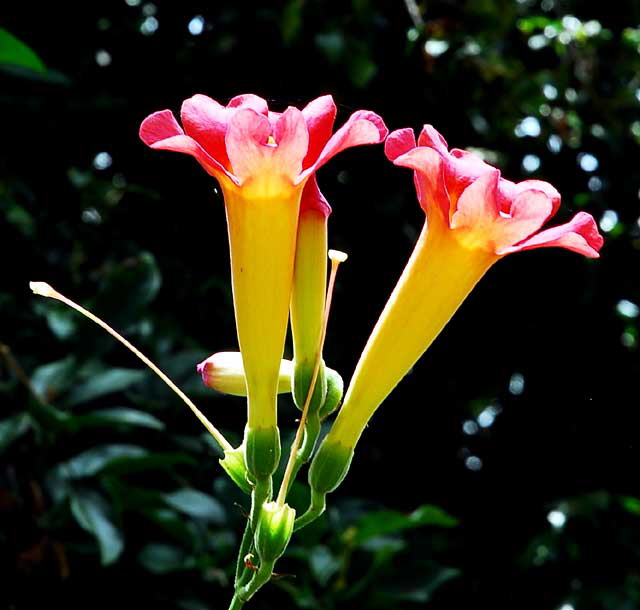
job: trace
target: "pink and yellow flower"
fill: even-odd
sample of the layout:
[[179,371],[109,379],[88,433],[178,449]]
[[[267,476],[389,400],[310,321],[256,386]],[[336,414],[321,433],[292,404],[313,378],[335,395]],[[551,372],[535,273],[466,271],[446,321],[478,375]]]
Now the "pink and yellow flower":
[[371,415],[429,346],[477,282],[491,265],[507,254],[540,247],[559,246],[595,259],[603,243],[593,218],[585,212],[579,212],[567,223],[550,229],[539,230],[560,206],[560,194],[548,183],[536,180],[513,183],[501,177],[499,170],[487,164],[474,154],[456,149],[449,151],[445,139],[432,127],[426,124],[417,142],[411,129],[397,130],[390,135],[385,146],[386,154],[393,163],[413,170],[419,202],[426,214],[426,222],[410,259],[370,337],[357,366],[342,408],[325,442],[352,450]]
[[356,145],[381,142],[388,132],[379,116],[369,111],[357,111],[332,135],[336,108],[331,96],[318,97],[301,110],[290,106],[282,113],[270,111],[266,101],[252,94],[234,97],[226,107],[203,95],[196,95],[184,102],[181,111],[182,127],[168,109],[154,113],[144,120],[140,129],[140,138],[152,148],[191,154],[219,183],[224,196],[231,253],[232,281],[237,330],[247,380],[249,428],[272,434],[276,427],[276,400],[280,363],[283,353],[292,284],[300,201],[305,184],[323,164],[340,151]]

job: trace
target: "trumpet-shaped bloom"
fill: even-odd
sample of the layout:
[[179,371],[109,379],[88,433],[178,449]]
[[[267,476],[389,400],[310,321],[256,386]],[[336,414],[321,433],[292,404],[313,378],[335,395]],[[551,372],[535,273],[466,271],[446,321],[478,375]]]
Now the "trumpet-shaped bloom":
[[426,125],[416,144],[412,129],[404,129],[392,133],[386,141],[386,154],[396,165],[413,169],[418,199],[427,216],[425,225],[409,261],[364,349],[338,417],[326,440],[326,446],[353,448],[371,415],[432,342],[477,282],[491,265],[508,253],[546,246],[559,246],[595,258],[603,242],[591,215],[581,212],[566,224],[540,231],[541,227],[556,211],[560,204],[560,195],[550,184],[534,179],[515,184],[502,178],[499,171],[471,153],[455,149],[450,151],[443,137],[432,127]]
[[305,184],[315,171],[341,150],[356,145],[381,142],[388,132],[379,116],[369,111],[357,111],[332,136],[336,107],[330,95],[314,100],[301,110],[291,106],[281,113],[270,111],[266,101],[256,95],[243,95],[233,98],[226,107],[203,95],[195,95],[183,103],[181,111],[182,127],[168,109],[154,113],[144,120],[140,129],[140,138],[152,148],[186,153],[194,157],[220,184],[224,195],[231,252],[232,280],[237,329],[247,382],[250,428],[274,428],[276,424],[276,393],[286,330],[292,282],[300,201]]

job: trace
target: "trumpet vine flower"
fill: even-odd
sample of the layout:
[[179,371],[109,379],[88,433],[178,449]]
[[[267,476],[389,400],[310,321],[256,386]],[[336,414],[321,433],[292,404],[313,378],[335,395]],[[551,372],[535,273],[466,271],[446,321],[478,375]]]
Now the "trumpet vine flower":
[[604,242],[591,215],[580,211],[568,223],[549,229],[539,230],[560,206],[560,194],[548,183],[535,180],[513,183],[501,177],[499,170],[487,164],[474,154],[456,149],[449,151],[445,139],[432,127],[426,124],[417,142],[411,129],[398,130],[389,135],[385,145],[386,154],[393,163],[413,170],[418,199],[426,215],[425,224],[414,250],[363,351],[336,421],[317,453],[311,468],[310,479],[318,497],[334,489],[345,474],[355,446],[365,426],[377,408],[430,345],[478,281],[491,266],[507,254],[541,247],[558,246],[595,258]]
[[318,169],[337,153],[349,147],[382,141],[388,132],[381,118],[370,111],[357,111],[332,135],[336,111],[332,97],[327,95],[314,100],[301,110],[290,106],[282,113],[270,111],[267,102],[258,96],[249,94],[233,98],[225,107],[205,95],[195,95],[183,103],[181,111],[182,127],[169,110],[155,112],[144,120],[140,128],[140,138],[152,148],[186,153],[194,157],[220,184],[224,197],[231,254],[232,285],[238,338],[247,381],[248,411],[248,430],[267,445],[277,446],[270,456],[252,457],[251,442],[247,448],[247,467],[256,476],[267,476],[275,469],[279,456],[277,432],[276,399],[280,364],[283,353],[292,285],[300,201],[305,185]]

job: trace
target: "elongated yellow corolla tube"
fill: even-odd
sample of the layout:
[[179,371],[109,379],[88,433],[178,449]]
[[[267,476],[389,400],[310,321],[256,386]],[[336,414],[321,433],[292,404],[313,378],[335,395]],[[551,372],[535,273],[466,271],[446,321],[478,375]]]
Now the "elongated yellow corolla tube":
[[231,255],[232,283],[238,336],[247,382],[249,428],[275,428],[277,424],[276,403],[280,365],[283,354],[292,284],[300,197],[302,186],[279,184],[279,176],[269,176],[252,184],[244,184],[241,190],[227,189],[225,197]]
[[411,257],[372,333],[360,358],[340,412],[325,442],[351,448],[355,446],[365,426],[377,408],[431,344],[481,277],[499,257],[486,251],[472,250],[464,247],[442,227],[434,221],[429,228],[425,225]]

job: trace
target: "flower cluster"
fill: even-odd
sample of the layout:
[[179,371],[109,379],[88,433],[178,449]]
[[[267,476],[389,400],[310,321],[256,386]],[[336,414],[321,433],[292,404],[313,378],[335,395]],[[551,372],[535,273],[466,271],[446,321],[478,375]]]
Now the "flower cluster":
[[[197,366],[205,384],[221,392],[247,397],[247,422],[243,443],[234,448],[165,374],[108,325],[42,282],[31,283],[35,293],[61,300],[98,323],[149,365],[184,401],[219,443],[225,454],[221,464],[237,485],[251,497],[251,510],[239,552],[231,610],[238,610],[271,578],[276,560],[284,553],[294,531],[316,519],[325,510],[326,498],[346,476],[359,438],[372,415],[439,334],[477,282],[492,265],[509,253],[556,245],[595,259],[604,242],[591,215],[580,211],[567,224],[542,229],[560,207],[560,195],[552,185],[536,179],[515,183],[501,177],[500,171],[470,152],[450,148],[433,126],[425,125],[417,140],[412,129],[401,129],[389,134],[382,119],[371,111],[357,111],[333,134],[336,108],[331,96],[319,97],[300,110],[291,106],[281,113],[270,110],[266,101],[255,95],[238,95],[225,106],[203,95],[196,95],[182,103],[181,126],[168,109],[147,116],[140,128],[140,138],[151,148],[191,154],[220,185],[224,196],[230,248],[233,295],[239,352],[218,352]],[[328,250],[327,224],[331,208],[319,190],[315,174],[320,167],[340,151],[357,145],[382,143],[386,139],[385,154],[395,165],[413,170],[418,201],[425,214],[424,225],[413,252],[362,353],[337,416],[317,450],[321,422],[339,407],[343,393],[342,377],[324,363],[322,354],[336,269],[347,255]],[[289,394],[302,413],[278,494],[273,494],[273,475],[279,465],[281,449],[277,415],[277,394]],[[286,502],[288,491],[301,466],[312,458],[308,476],[311,504],[300,517]],[[293,361],[282,360],[288,325],[293,337]],[[327,255],[333,263],[327,284]]]

